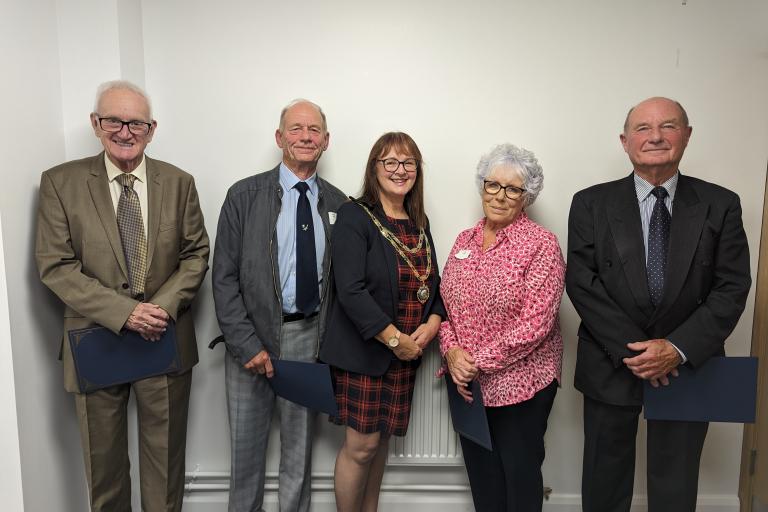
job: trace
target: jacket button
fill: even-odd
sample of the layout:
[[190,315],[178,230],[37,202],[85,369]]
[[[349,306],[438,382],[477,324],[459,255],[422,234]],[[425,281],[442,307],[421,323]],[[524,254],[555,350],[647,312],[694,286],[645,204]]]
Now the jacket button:
[[700,298],[699,297],[696,301],[697,305],[701,305],[703,302],[704,301]]
[[127,289],[129,288],[129,284],[128,283],[124,283],[121,285],[123,289]]

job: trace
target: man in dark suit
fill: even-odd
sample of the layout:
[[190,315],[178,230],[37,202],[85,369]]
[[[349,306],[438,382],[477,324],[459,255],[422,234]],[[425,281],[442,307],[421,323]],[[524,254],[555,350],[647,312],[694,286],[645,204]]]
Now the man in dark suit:
[[[584,453],[582,483],[582,501],[585,512],[629,512],[633,488],[637,424],[643,401],[643,379],[655,386],[667,385],[681,363],[697,368],[713,356],[724,355],[724,343],[742,314],[751,282],[747,241],[743,230],[739,197],[725,188],[679,173],[678,166],[692,133],[686,113],[680,104],[667,98],[650,98],[633,107],[628,114],[620,140],[635,169],[629,177],[584,189],[574,196],[569,217],[567,292],[581,318],[576,369],[575,385],[584,395]],[[647,462],[649,511],[695,511],[700,457],[708,426],[707,422],[647,421]]]
[[[184,487],[186,429],[192,366],[199,360],[190,306],[207,270],[209,244],[192,176],[171,165],[145,156],[144,152],[157,127],[146,94],[136,85],[123,81],[107,82],[100,87],[90,124],[105,149],[99,155],[65,163],[44,172],[41,179],[36,245],[36,258],[41,279],[65,305],[62,353],[65,389],[74,394],[82,441],[92,512],[131,511],[131,488],[127,447],[127,405],[130,393],[135,393],[138,414],[140,479],[142,509],[147,512],[180,511]],[[175,322],[181,369],[177,372],[142,379],[81,394],[68,339],[69,330],[100,325],[118,333],[129,329],[138,333],[149,343],[159,340],[171,320]]]

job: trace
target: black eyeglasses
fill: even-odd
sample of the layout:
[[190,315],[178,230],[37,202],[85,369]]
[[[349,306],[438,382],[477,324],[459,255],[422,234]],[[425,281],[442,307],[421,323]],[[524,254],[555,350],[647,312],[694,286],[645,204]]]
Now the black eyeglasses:
[[130,133],[137,135],[147,135],[150,131],[153,124],[138,120],[134,120],[124,121],[120,119],[112,117],[97,117],[100,128],[104,131],[110,133],[116,133],[122,130],[122,126],[127,126]]
[[511,185],[503,186],[496,182],[492,181],[484,180],[484,189],[488,194],[495,195],[501,190],[504,190],[505,196],[510,199],[517,199],[521,197],[526,191],[525,189]]
[[382,163],[386,171],[392,173],[396,172],[401,164],[404,170],[408,173],[416,173],[418,166],[418,162],[415,158],[410,158],[403,161],[400,161],[394,158],[389,158],[383,159],[376,160]]

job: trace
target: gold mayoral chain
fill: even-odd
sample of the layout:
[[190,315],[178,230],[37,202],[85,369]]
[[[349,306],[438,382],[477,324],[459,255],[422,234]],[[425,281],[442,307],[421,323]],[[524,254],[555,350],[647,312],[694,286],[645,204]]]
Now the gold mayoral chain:
[[[424,229],[420,227],[420,232],[418,244],[414,248],[410,248],[400,240],[397,236],[384,226],[380,222],[365,205],[358,203],[370,217],[384,238],[388,240],[401,257],[407,264],[416,278],[421,284],[417,291],[416,296],[418,300],[421,304],[425,304],[428,300],[430,295],[426,282],[431,273],[432,260],[431,257],[431,247],[428,239],[425,234]],[[419,274],[415,266],[406,253],[415,254],[420,251],[424,242],[426,243],[427,263],[426,272],[422,275]]]

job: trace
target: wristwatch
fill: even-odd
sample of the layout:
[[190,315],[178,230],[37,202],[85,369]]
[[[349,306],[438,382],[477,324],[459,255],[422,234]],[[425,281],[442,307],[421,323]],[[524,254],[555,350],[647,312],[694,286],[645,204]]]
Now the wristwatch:
[[399,347],[398,346],[400,342],[399,338],[401,333],[397,330],[396,330],[394,335],[387,339],[387,343],[389,347],[395,349],[393,348]]

